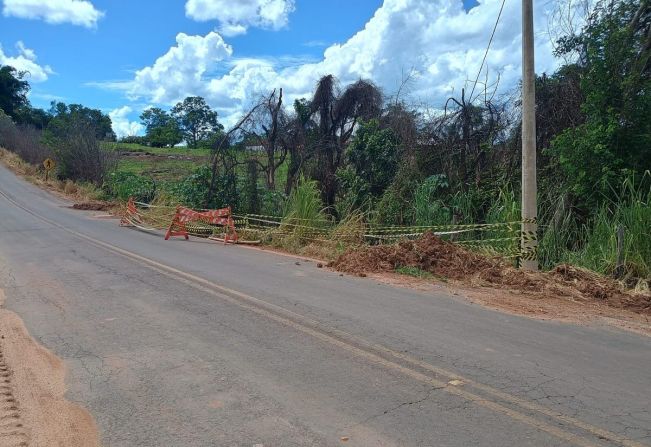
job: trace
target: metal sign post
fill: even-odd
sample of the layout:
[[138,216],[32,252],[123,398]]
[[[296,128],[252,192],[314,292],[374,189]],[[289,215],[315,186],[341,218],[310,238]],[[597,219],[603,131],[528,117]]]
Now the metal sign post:
[[50,171],[54,169],[56,165],[56,164],[52,159],[48,158],[44,160],[43,165],[45,169],[45,180],[48,181],[49,179],[49,175]]

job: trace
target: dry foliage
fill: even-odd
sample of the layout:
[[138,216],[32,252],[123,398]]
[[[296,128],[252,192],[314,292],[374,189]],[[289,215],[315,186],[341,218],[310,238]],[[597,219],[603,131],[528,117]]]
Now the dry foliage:
[[523,293],[548,297],[568,298],[575,301],[598,301],[613,307],[627,309],[638,313],[651,314],[651,292],[628,292],[619,282],[587,270],[567,265],[560,265],[548,272],[527,272],[514,268],[498,258],[490,258],[469,251],[453,243],[444,241],[430,233],[427,233],[415,241],[405,240],[393,245],[366,246],[347,251],[330,264],[337,270],[362,276],[367,273],[392,272],[401,267],[414,267],[440,277],[444,277],[476,285],[496,287],[508,286],[512,290],[516,290]]

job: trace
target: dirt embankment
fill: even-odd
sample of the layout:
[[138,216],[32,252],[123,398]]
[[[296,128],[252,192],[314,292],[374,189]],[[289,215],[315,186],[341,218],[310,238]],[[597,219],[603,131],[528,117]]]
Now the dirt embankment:
[[100,211],[109,211],[117,207],[114,203],[101,201],[87,201],[85,202],[78,202],[72,205],[73,209],[81,210]]
[[64,379],[65,369],[62,361],[37,343],[30,337],[20,318],[14,313],[3,308],[4,294],[0,289],[0,446],[15,447],[91,447],[100,445],[98,433],[94,420],[86,410],[64,399],[65,387]]
[[[618,282],[589,271],[568,265],[560,265],[548,272],[526,272],[515,268],[498,259],[479,255],[428,233],[414,241],[404,241],[391,245],[369,246],[348,251],[330,264],[337,271],[360,275],[371,273],[391,273],[400,267],[414,267],[441,278],[454,280],[455,285],[468,286],[475,290],[491,288],[496,300],[484,297],[476,300],[519,313],[531,314],[533,309],[541,310],[542,314],[553,313],[555,306],[577,306],[585,313],[595,313],[605,316],[604,309],[622,310],[640,315],[647,321],[651,311],[651,295],[648,291],[639,293],[628,291]],[[503,294],[511,294],[511,299],[503,300]]]

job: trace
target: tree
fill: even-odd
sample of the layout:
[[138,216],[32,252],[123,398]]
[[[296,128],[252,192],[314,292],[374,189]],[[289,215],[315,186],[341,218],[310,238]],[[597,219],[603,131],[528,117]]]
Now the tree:
[[553,140],[551,153],[557,157],[559,165],[570,181],[572,193],[584,210],[592,210],[601,197],[611,195],[611,185],[621,183],[624,176],[631,172],[642,173],[649,165],[651,158],[651,4],[646,0],[600,0],[595,6],[585,27],[580,34],[563,37],[559,42],[558,53],[579,53],[578,65],[581,72],[581,91],[585,99],[581,107],[586,121],[573,128],[567,129]]
[[397,169],[399,158],[399,143],[397,137],[391,129],[381,129],[379,120],[373,119],[360,125],[348,148],[347,155],[348,161],[355,172],[368,185],[369,191],[373,196],[380,196],[390,184]]
[[20,72],[10,66],[0,66],[0,107],[6,114],[12,118],[17,118],[17,112],[22,107],[30,106],[27,98],[27,94],[30,88],[28,82],[24,80],[25,72]]
[[254,125],[253,134],[259,145],[264,149],[265,155],[264,163],[256,157],[252,157],[257,163],[265,174],[266,185],[268,190],[275,190],[275,177],[276,171],[285,161],[287,154],[284,135],[287,123],[287,118],[282,106],[283,93],[281,88],[277,94],[275,89],[270,95],[261,102],[262,106],[258,108],[257,118],[252,121]]
[[334,76],[328,75],[319,80],[313,97],[310,103],[310,113],[317,123],[317,138],[315,150],[317,161],[315,176],[319,181],[323,200],[327,207],[333,206],[335,199],[337,182],[336,173],[343,161],[344,151],[356,127],[360,120],[367,120],[379,117],[382,109],[382,96],[380,90],[370,81],[360,80],[350,85],[340,92]]
[[49,138],[60,138],[66,134],[68,130],[79,125],[84,126],[93,132],[97,140],[112,141],[116,141],[116,136],[112,129],[112,122],[110,117],[97,109],[92,109],[79,104],[73,104],[67,105],[60,102],[52,102],[51,107],[49,112],[52,117],[47,126],[46,135]]
[[316,122],[311,118],[310,103],[304,98],[294,100],[293,109],[293,115],[289,117],[285,129],[285,133],[284,144],[287,149],[289,157],[285,190],[285,194],[289,196],[293,188],[297,186],[300,174],[306,161],[310,159],[313,154],[314,143],[316,139]]
[[172,147],[182,141],[183,137],[177,121],[167,112],[159,108],[154,107],[146,110],[139,116],[146,129],[146,139],[149,144],[154,147],[163,147],[167,146]]
[[31,126],[39,130],[44,130],[52,117],[47,111],[27,105],[19,108],[16,114],[16,122],[23,125]]
[[184,138],[190,148],[197,148],[200,142],[208,140],[212,134],[223,131],[223,127],[218,121],[218,114],[208,106],[204,98],[200,97],[187,97],[183,101],[176,104],[171,110],[171,114],[176,120]]

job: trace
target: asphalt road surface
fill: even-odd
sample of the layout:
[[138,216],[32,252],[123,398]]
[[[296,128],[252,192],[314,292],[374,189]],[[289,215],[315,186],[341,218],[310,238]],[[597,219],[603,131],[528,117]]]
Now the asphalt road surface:
[[0,166],[0,285],[7,297],[6,306],[20,315],[33,337],[67,363],[68,398],[86,407],[97,421],[103,446],[480,446],[651,445],[651,339],[615,329],[530,320],[482,308],[441,293],[424,293],[383,285],[369,279],[344,276],[291,257],[196,239],[164,241],[160,235],[119,227],[117,221],[70,209],[70,204],[32,186]]

